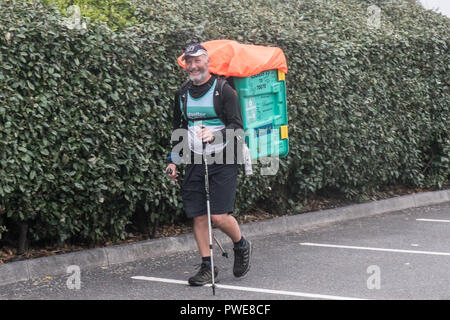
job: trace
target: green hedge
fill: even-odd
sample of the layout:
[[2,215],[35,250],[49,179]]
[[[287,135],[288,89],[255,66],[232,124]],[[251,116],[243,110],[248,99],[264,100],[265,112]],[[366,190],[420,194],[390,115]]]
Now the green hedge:
[[146,209],[155,213],[180,210],[174,189],[168,187],[167,179],[162,175],[166,149],[169,114],[163,110],[171,98],[161,96],[160,92],[167,92],[169,84],[156,78],[163,70],[172,74],[175,70],[175,65],[163,65],[153,52],[154,42],[150,38],[134,32],[115,34],[97,24],[91,24],[87,30],[70,30],[60,24],[61,17],[57,11],[48,9],[38,3],[13,2],[1,3],[1,76],[0,143],[1,161],[0,194],[2,205],[2,219],[8,218],[16,222],[29,221],[31,239],[54,239],[62,242],[70,238],[93,241],[124,238],[126,226],[137,203],[141,200]]
[[[189,0],[134,2],[137,25],[114,33],[93,21],[83,30],[69,30],[61,24],[62,15],[55,9],[38,3],[13,0],[0,2],[0,232],[4,225],[28,221],[30,239],[97,241],[124,239],[126,228],[137,205],[143,206],[152,220],[171,222],[181,218],[183,214],[179,189],[172,187],[163,173],[170,137],[172,97],[185,76],[175,62],[188,42],[225,38],[247,43],[278,46],[286,53],[289,69],[287,80],[289,117],[290,155],[280,161],[280,169],[275,176],[254,175],[248,178],[241,177],[236,207],[238,215],[258,205],[274,211],[293,213],[306,194],[329,188],[339,190],[348,198],[359,199],[383,186],[401,183],[408,185],[440,188],[449,177],[450,140],[449,105],[449,19],[440,15],[402,1],[262,1],[234,1],[226,4],[199,0],[194,7]],[[377,29],[368,27],[368,6],[374,4],[381,8],[381,26]]]
[[41,0],[42,3],[49,5],[54,5],[64,16],[69,17],[73,16],[76,13],[69,8],[74,5],[79,7],[81,15],[86,22],[100,22],[109,27],[113,31],[122,30],[138,22],[134,16],[135,8],[128,0],[47,0]]

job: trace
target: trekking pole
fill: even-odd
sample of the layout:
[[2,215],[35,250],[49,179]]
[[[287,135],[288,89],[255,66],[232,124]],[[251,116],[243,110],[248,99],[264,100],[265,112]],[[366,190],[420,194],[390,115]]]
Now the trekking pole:
[[203,156],[205,164],[205,185],[206,197],[207,211],[208,225],[209,239],[209,243],[211,262],[211,279],[213,294],[215,297],[215,284],[214,263],[213,245],[212,240],[212,230],[211,219],[210,204],[209,183],[208,170],[208,166],[205,148],[206,144],[207,143],[203,143]]
[[221,250],[222,252],[222,256],[228,258],[228,253],[224,250],[222,246],[216,237],[214,235],[214,239],[217,244]]

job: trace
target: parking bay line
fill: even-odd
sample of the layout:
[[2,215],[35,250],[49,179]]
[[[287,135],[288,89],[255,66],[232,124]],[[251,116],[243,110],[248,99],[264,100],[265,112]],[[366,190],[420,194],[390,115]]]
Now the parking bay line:
[[450,220],[434,219],[416,219],[416,221],[420,221],[435,222],[439,222],[450,223]]
[[414,250],[392,249],[385,248],[363,247],[358,246],[336,245],[330,244],[310,243],[306,242],[304,243],[300,243],[300,245],[308,246],[327,247],[333,248],[352,249],[358,250],[379,251],[390,252],[405,253],[420,254],[433,255],[450,256],[450,252],[444,252],[424,251]]
[[[251,292],[264,293],[268,294],[283,295],[302,297],[311,298],[321,299],[336,300],[365,300],[365,299],[350,297],[317,294],[300,292],[280,290],[257,288],[219,284],[216,283],[216,288],[226,289],[231,290],[235,290]],[[168,283],[174,284],[189,285],[187,281],[178,280],[172,279],[161,278],[142,276],[133,276],[132,279]],[[208,284],[203,287],[211,287],[211,284]]]

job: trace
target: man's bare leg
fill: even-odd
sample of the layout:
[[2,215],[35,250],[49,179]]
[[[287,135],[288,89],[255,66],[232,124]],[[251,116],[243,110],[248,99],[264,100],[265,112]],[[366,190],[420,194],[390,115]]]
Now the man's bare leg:
[[242,235],[240,229],[239,225],[237,221],[232,215],[226,214],[221,214],[219,215],[211,215],[212,222],[216,226],[229,237],[230,237],[233,242],[238,242],[241,238]]
[[[209,242],[208,221],[207,215],[203,215],[194,218],[194,234],[201,257],[205,257],[210,255],[209,246]],[[216,226],[229,237],[230,237],[234,244],[240,240],[242,235],[237,221],[234,217],[228,214],[221,214],[219,215],[211,215],[212,223]]]
[[194,217],[193,229],[194,233],[195,240],[196,240],[199,251],[201,257],[205,257],[210,256],[209,243],[208,220],[207,215],[203,215],[203,216]]

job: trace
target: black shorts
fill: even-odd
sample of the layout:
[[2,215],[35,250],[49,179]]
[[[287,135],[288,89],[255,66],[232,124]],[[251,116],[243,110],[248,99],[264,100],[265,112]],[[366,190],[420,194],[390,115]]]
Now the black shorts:
[[[212,164],[208,165],[209,181],[210,204],[211,214],[217,214],[232,213],[234,208],[238,170],[238,164]],[[188,164],[185,170],[185,174],[182,186],[182,194],[184,209],[188,218],[191,218],[207,214],[205,180],[205,168],[204,164]]]

